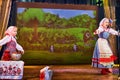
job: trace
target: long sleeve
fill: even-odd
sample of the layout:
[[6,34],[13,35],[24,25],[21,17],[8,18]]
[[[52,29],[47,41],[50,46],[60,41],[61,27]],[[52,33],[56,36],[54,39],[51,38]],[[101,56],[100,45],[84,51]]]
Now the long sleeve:
[[114,35],[118,35],[118,32],[115,30],[111,28],[110,27],[109,33],[113,34]]
[[4,45],[5,44],[11,40],[11,37],[7,35],[2,39],[0,41],[0,46]]
[[104,31],[102,27],[100,27],[93,33],[95,34],[99,34]]
[[22,46],[17,43],[16,46],[17,50],[22,51],[24,54],[24,51],[22,47]]

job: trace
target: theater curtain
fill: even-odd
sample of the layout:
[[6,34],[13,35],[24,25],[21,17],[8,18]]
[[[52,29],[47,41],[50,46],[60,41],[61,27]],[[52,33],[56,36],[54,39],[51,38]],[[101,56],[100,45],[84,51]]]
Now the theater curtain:
[[[105,17],[110,18],[114,21],[113,24],[112,28],[116,29],[116,22],[114,20],[116,19],[115,14],[115,2],[117,1],[113,0],[103,0],[104,6],[104,13]],[[109,39],[111,47],[113,51],[113,53],[116,53],[117,52],[116,43],[116,37],[112,35]]]
[[10,13],[11,6],[11,2],[13,1],[10,0],[1,0],[0,3],[0,40],[3,36],[4,32],[7,27]]

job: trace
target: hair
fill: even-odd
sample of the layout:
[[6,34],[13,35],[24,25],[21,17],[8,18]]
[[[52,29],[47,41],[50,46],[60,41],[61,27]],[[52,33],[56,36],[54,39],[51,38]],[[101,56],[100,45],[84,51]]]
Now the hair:
[[6,34],[11,35],[11,32],[16,28],[18,27],[15,26],[9,26],[5,32],[5,35],[8,35]]

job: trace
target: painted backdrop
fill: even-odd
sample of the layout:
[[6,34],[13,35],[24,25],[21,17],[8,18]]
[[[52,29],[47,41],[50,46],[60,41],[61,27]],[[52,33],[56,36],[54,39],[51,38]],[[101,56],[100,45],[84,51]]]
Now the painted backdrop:
[[17,26],[19,27],[18,36],[17,34],[18,40],[18,42],[22,45],[25,50],[25,54],[22,56],[22,60],[24,60],[26,65],[30,65],[35,64],[33,65],[44,64],[86,64],[91,63],[91,60],[95,43],[96,41],[96,36],[93,35],[93,33],[97,26],[97,14],[96,10],[85,10],[67,9],[63,9],[43,8],[18,8],[17,11]]

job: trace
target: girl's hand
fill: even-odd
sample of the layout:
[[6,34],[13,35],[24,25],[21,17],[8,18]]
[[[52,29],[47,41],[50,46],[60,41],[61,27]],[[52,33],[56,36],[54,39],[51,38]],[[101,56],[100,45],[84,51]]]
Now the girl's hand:
[[21,51],[21,54],[24,54],[24,51]]
[[24,51],[18,51],[18,54],[24,54]]
[[99,34],[99,31],[97,30],[93,33],[94,35]]

